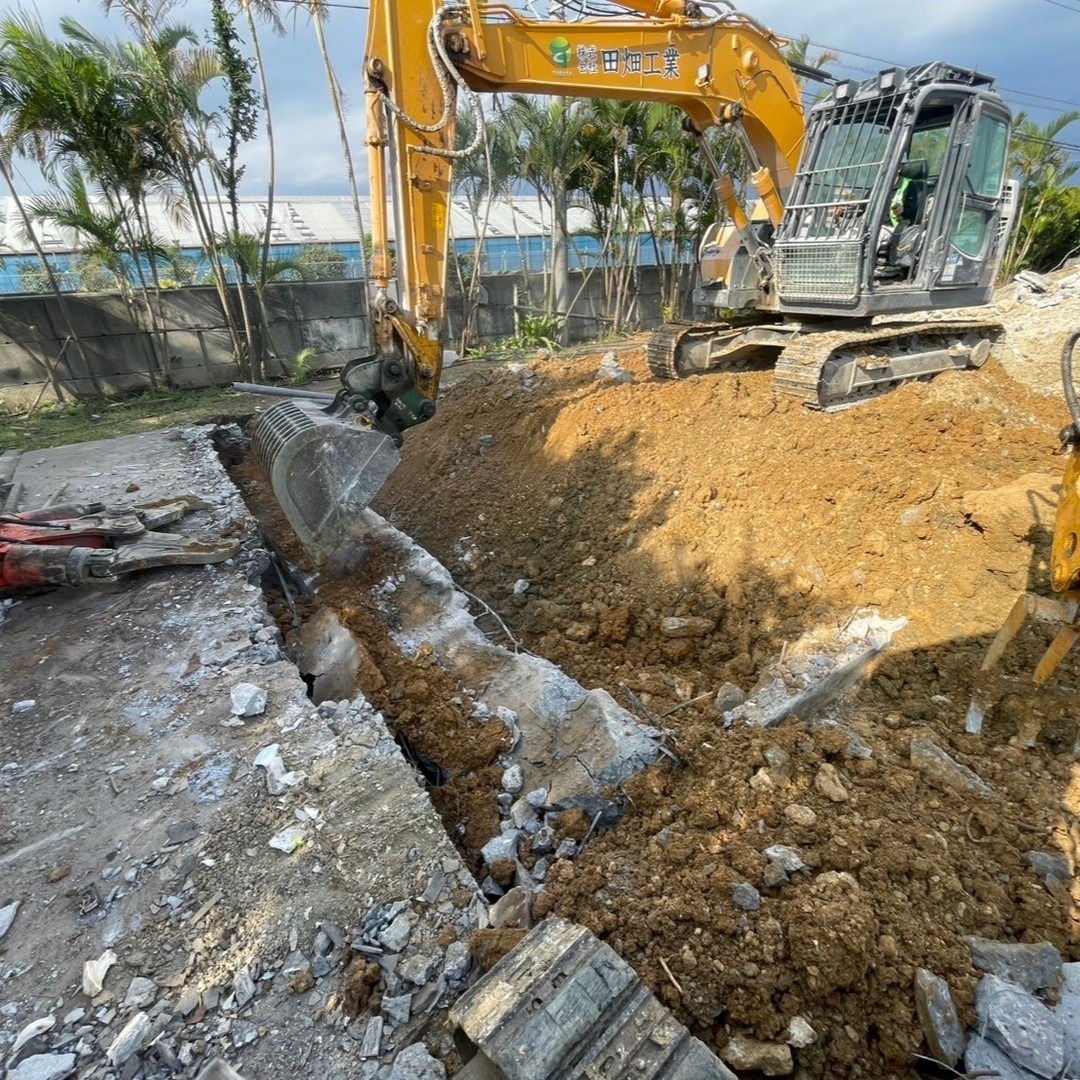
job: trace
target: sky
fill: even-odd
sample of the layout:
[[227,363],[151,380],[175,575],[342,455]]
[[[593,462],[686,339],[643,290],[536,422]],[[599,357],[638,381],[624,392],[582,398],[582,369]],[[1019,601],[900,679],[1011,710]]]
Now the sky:
[[[745,11],[783,37],[810,36],[810,60],[827,48],[841,55],[827,67],[840,78],[862,78],[884,66],[943,60],[995,76],[1005,99],[1041,126],[1073,108],[1080,112],[1080,79],[1076,75],[1080,44],[1080,0],[900,0],[889,3],[843,0],[743,0]],[[260,34],[268,75],[277,149],[277,195],[347,194],[341,146],[327,88],[326,76],[309,16],[287,0],[278,0],[286,35],[277,38],[265,27]],[[326,30],[334,68],[345,93],[353,152],[361,178],[364,172],[362,63],[367,19],[366,0],[328,0]],[[127,31],[118,14],[105,15],[99,0],[23,0],[22,9],[38,15],[47,28],[54,29],[62,15],[69,15],[96,32],[122,36]],[[242,193],[254,196],[265,192],[267,173],[265,142],[261,139],[246,149]],[[187,0],[176,5],[171,18],[204,33],[209,21],[207,0]],[[24,164],[17,184],[21,191],[43,191],[41,177]],[[1080,146],[1080,121],[1065,129],[1060,140]],[[238,23],[243,38],[247,28]]]

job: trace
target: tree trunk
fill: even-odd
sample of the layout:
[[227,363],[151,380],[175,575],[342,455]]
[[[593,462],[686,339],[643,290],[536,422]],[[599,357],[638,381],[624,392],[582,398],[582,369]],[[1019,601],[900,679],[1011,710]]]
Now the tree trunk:
[[243,4],[251,36],[260,78],[260,85],[265,118],[268,149],[268,179],[266,221],[263,234],[258,275],[257,291],[260,298],[260,306],[263,312],[264,330],[269,344],[269,328],[262,299],[266,288],[273,214],[276,170],[276,154],[269,94],[260,42],[250,3]]
[[570,294],[569,271],[568,196],[562,177],[557,177],[553,192],[552,206],[553,232],[552,267],[553,289],[553,310],[561,321],[557,331],[557,340],[560,345],[565,345],[568,340],[568,325]]
[[231,302],[229,286],[221,258],[221,252],[214,233],[212,222],[208,219],[204,202],[205,188],[200,199],[200,182],[190,162],[185,161],[185,185],[191,205],[194,220],[214,277],[214,281],[235,353],[237,363],[242,373],[250,375],[250,367],[244,339],[236,320],[236,315]]
[[[339,87],[327,49],[321,13],[317,0],[309,0],[313,22],[328,81],[328,86],[339,130],[349,186],[357,225],[361,262],[365,259],[366,236],[362,218],[358,190]],[[363,273],[366,280],[366,266]]]

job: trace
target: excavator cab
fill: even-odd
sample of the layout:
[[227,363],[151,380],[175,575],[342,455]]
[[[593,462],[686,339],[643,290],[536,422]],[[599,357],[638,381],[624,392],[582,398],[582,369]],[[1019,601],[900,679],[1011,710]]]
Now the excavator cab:
[[[707,279],[694,297],[698,305],[716,310],[753,309],[781,314],[853,317],[980,305],[989,301],[1016,204],[1015,186],[1005,181],[1011,114],[995,90],[993,78],[937,62],[909,69],[891,68],[868,80],[841,82],[811,110],[800,165],[778,229],[755,227],[764,260],[745,247],[718,260],[717,234],[709,235],[700,257],[702,268],[730,268],[726,278]],[[763,278],[763,261],[771,270]]]
[[991,321],[969,318],[885,321],[891,315],[974,307],[989,303],[1018,202],[1016,184],[1006,180],[1011,114],[987,76],[938,61],[912,68],[890,68],[867,80],[841,82],[810,111],[801,159],[778,225],[752,225],[723,250],[715,241],[700,254],[704,282],[694,293],[695,304],[723,322],[661,329],[649,345],[649,363],[655,374],[670,377],[753,364],[774,365],[776,390],[813,408],[845,408],[910,381],[928,379],[944,371],[980,367],[988,358],[999,327]]
[[811,111],[802,161],[774,243],[775,291],[762,304],[781,313],[867,315],[980,305],[989,301],[1016,200],[1011,186],[1005,184],[1011,116],[989,77],[940,62],[909,69],[889,69],[866,81],[840,83]]

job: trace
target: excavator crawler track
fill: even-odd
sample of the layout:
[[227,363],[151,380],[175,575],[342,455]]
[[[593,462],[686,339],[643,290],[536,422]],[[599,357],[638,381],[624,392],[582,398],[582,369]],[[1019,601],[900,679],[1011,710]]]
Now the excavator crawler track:
[[811,408],[826,409],[842,407],[884,394],[904,383],[926,379],[945,371],[981,366],[989,356],[991,343],[1003,329],[998,323],[987,321],[943,321],[801,335],[784,348],[775,366],[774,384],[778,393],[798,399]]
[[668,323],[655,331],[646,349],[650,372],[657,378],[676,379],[706,371],[741,371],[760,364],[762,357],[775,356],[774,386],[778,394],[793,397],[814,409],[838,409],[887,393],[903,383],[927,379],[946,371],[982,366],[990,354],[991,344],[1003,328],[992,321],[958,320],[864,326],[860,329],[818,329],[746,318],[723,323]]
[[[669,322],[655,330],[646,347],[647,362],[653,377],[665,379],[681,379],[707,371],[711,372],[744,371],[751,365],[744,345],[740,347],[743,335],[756,327],[766,328],[770,325],[759,317],[748,317],[716,323]],[[713,343],[707,365],[686,362],[690,345],[711,339]],[[725,354],[725,345],[734,345],[731,356]]]
[[730,323],[705,324],[668,322],[654,331],[647,345],[646,356],[651,373],[654,377],[662,379],[677,379],[685,377],[686,373],[680,371],[678,362],[680,348],[689,336],[704,336],[727,329]]

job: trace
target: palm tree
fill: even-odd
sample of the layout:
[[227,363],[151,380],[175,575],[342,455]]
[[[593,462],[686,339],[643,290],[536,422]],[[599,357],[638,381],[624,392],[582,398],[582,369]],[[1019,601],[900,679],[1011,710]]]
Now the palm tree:
[[570,193],[587,186],[595,166],[583,138],[589,115],[577,99],[558,99],[546,102],[521,94],[512,94],[505,115],[508,121],[508,134],[518,154],[523,175],[550,207],[552,227],[552,249],[550,287],[548,291],[547,310],[561,320],[558,336],[559,343],[565,343],[567,336],[567,318],[570,314],[568,209]]
[[[41,264],[67,330],[67,335],[87,374],[96,396],[104,396],[104,390],[75,330],[68,305],[55,272],[42,247],[32,226],[30,215],[15,188],[11,168],[12,155],[17,152],[38,158],[46,133],[53,130],[51,123],[42,123],[41,116],[47,111],[48,97],[43,97],[41,77],[44,73],[57,71],[58,52],[38,22],[23,14],[18,16],[6,16],[0,22],[0,172],[17,208],[25,231]],[[58,400],[63,402],[65,395],[53,361],[44,360],[48,377]]]
[[238,280],[251,280],[259,311],[260,323],[259,330],[263,348],[258,349],[261,356],[268,345],[272,354],[276,355],[271,335],[266,304],[266,294],[268,285],[277,281],[293,278],[302,281],[306,280],[306,268],[302,260],[281,258],[263,260],[262,238],[253,234],[235,233],[226,238],[226,248],[236,268]]
[[1039,243],[1068,230],[1057,218],[1062,208],[1070,205],[1070,200],[1061,198],[1068,181],[1076,174],[1078,166],[1070,163],[1070,152],[1058,145],[1057,140],[1066,127],[1080,119],[1080,112],[1070,111],[1042,126],[1036,124],[1022,112],[1015,117],[1010,167],[1021,186],[1021,205],[1003,272],[1008,278],[1024,265],[1045,264],[1039,253]]
[[[809,56],[810,38],[807,33],[789,42],[782,53],[794,70],[796,81],[806,98],[805,89],[809,75],[800,73],[800,69],[822,69],[827,65],[839,61],[840,55],[832,50],[822,50],[811,60]],[[813,95],[814,100],[826,94],[828,90],[820,90]]]
[[28,205],[29,216],[36,221],[47,221],[77,236],[77,251],[88,257],[107,271],[127,304],[131,301],[131,285],[123,255],[128,248],[121,212],[100,209],[92,203],[83,172],[72,168],[64,175],[64,191],[32,199]]

